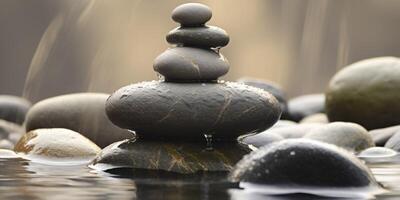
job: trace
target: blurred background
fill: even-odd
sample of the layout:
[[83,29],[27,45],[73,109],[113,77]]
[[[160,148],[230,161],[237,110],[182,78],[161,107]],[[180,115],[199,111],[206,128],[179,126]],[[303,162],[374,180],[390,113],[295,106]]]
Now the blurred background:
[[[48,97],[67,93],[88,91],[109,93],[125,85],[146,80],[158,79],[152,68],[153,59],[169,47],[165,39],[165,34],[178,25],[171,20],[170,13],[178,5],[190,1],[164,0],[141,1],[137,0],[81,0],[77,1],[67,0],[0,0],[0,94],[22,95],[34,102]],[[331,76],[339,69],[349,64],[362,59],[380,56],[400,56],[400,1],[396,0],[230,0],[207,1],[197,1],[209,5],[213,11],[213,17],[209,24],[218,26],[226,30],[231,38],[230,44],[220,51],[229,59],[231,66],[230,72],[222,79],[233,80],[245,76],[266,79],[279,83],[286,91],[289,97],[308,93],[323,92]]]

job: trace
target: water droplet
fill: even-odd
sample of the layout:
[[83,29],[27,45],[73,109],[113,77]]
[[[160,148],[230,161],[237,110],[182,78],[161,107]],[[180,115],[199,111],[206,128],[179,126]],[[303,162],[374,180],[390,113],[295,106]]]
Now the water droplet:
[[295,151],[291,151],[290,154],[292,156],[294,156],[296,154]]
[[165,77],[159,73],[156,73],[159,81],[165,81]]
[[206,150],[210,151],[213,150],[212,141],[212,134],[204,134],[204,136],[206,140]]

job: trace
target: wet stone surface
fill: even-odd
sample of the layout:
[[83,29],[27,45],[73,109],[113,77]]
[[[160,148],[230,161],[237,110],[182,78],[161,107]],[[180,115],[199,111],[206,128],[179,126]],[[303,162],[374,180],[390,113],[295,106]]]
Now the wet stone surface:
[[244,157],[236,166],[231,175],[231,180],[253,183],[266,184],[277,186],[288,186],[292,187],[297,186],[340,187],[363,187],[375,184],[375,180],[367,166],[366,166],[352,154],[335,146],[320,142],[303,139],[288,139],[262,148]]
[[151,138],[169,140],[173,141],[178,138],[182,140],[189,140],[204,141],[204,134],[209,133],[216,140],[230,140],[234,141],[238,136],[248,133],[258,131],[262,131],[270,127],[278,120],[281,111],[277,100],[270,94],[262,90],[241,84],[231,82],[221,83],[187,83],[183,84],[154,81],[139,83],[124,87],[115,92],[107,101],[106,106],[106,111],[109,118],[112,122],[120,127],[133,130],[142,138]]
[[[180,142],[164,142],[160,141],[134,140],[125,140],[113,144],[104,149],[100,155],[96,159],[93,163],[92,167],[96,169],[108,171],[114,169],[123,168],[138,169],[157,170],[181,174],[192,174],[204,171],[207,172],[227,172],[231,170],[237,161],[252,150],[231,142],[225,143],[213,143],[212,147],[207,146],[205,142],[194,143]],[[118,171],[113,170],[115,174]]]

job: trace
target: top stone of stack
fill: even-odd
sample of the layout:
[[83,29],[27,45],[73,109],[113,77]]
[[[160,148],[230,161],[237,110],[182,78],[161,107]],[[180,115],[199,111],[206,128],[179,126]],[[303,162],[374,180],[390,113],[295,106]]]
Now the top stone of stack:
[[229,71],[229,64],[225,57],[219,53],[218,48],[225,46],[229,43],[229,36],[223,29],[213,26],[207,26],[204,24],[211,19],[212,13],[209,7],[198,3],[187,3],[179,6],[173,10],[172,15],[173,20],[181,24],[181,26],[174,29],[167,34],[166,39],[169,43],[177,46],[167,50],[156,58],[153,66],[155,71],[164,76],[167,82],[206,82],[215,81]]
[[175,8],[172,12],[172,19],[176,22],[180,23],[182,25],[180,26],[191,27],[201,26],[203,25],[211,19],[212,15],[211,9],[207,6],[202,4],[196,3],[188,3],[179,6]]

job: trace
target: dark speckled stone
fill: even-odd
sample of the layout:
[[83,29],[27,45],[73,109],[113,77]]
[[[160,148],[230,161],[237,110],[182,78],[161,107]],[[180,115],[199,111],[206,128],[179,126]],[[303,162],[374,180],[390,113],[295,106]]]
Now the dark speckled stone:
[[350,153],[334,146],[325,143],[303,139],[288,139],[262,148],[246,156],[237,164],[230,177],[231,181],[236,181],[256,183],[277,186],[288,186],[292,187],[297,186],[305,187],[309,186],[324,187],[360,187],[369,186],[376,183],[372,174],[366,165]]
[[156,71],[165,77],[166,81],[175,82],[195,82],[215,80],[219,77],[227,73],[229,69],[229,64],[222,54],[216,53],[215,51],[188,47],[175,47],[167,50],[160,55],[155,59],[153,67],[155,71]]
[[193,174],[197,172],[226,172],[232,170],[234,165],[245,155],[250,152],[250,149],[239,146],[237,143],[215,143],[212,150],[206,149],[206,142],[194,143],[189,143],[176,141],[175,143],[155,141],[133,140],[124,140],[110,145],[104,149],[94,161],[92,167],[98,169],[107,171],[114,168],[125,168],[142,169],[163,171],[184,174]]
[[204,134],[212,134],[214,139],[229,140],[234,140],[240,135],[252,132],[258,132],[266,129],[270,127],[278,120],[281,113],[279,104],[275,98],[270,94],[260,89],[241,84],[228,82],[224,83],[187,83],[183,84],[153,81],[151,82],[144,82],[124,87],[120,89],[110,96],[106,104],[106,111],[109,118],[117,126],[135,131],[141,138],[152,138],[157,140],[164,139],[176,140],[177,138],[189,140],[204,140]]

